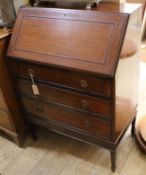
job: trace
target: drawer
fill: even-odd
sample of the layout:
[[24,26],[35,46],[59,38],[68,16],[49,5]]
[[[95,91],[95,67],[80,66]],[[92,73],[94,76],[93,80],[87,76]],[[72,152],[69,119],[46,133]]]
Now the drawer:
[[101,120],[91,115],[85,115],[82,113],[77,112],[69,110],[66,108],[57,107],[56,105],[53,105],[45,103],[40,102],[37,100],[26,98],[23,97],[22,100],[23,105],[24,109],[26,112],[27,117],[35,117],[44,120],[45,123],[46,121],[46,120],[54,122],[59,124],[66,125],[75,129],[83,132],[87,132],[88,134],[96,136],[105,138],[109,138],[110,136],[110,123],[107,121]]
[[104,78],[103,79],[98,77],[91,76],[73,71],[51,68],[52,67],[41,66],[33,64],[18,62],[12,62],[14,61],[10,62],[10,63],[12,71],[15,75],[16,76],[22,76],[30,78],[29,74],[30,72],[34,74],[34,79],[59,86],[70,88],[81,91],[87,93],[93,94],[106,97],[111,97],[111,84],[110,79]]
[[88,112],[97,114],[99,116],[106,118],[110,118],[111,114],[111,105],[110,100],[106,100],[101,98],[95,98],[90,96],[84,95],[70,91],[65,90],[42,84],[38,83],[37,84],[39,91],[40,94],[36,96],[36,95],[33,94],[32,87],[32,82],[23,80],[19,80],[18,83],[18,88],[21,94],[24,95],[30,96],[41,99],[43,101],[49,102],[52,103],[57,103],[55,104],[66,106],[71,108]]

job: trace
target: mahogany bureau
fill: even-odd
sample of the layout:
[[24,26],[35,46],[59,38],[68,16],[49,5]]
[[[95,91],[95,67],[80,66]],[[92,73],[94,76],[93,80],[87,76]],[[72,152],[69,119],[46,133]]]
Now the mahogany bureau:
[[[71,137],[91,143],[100,145],[110,150],[112,163],[112,170],[115,171],[115,151],[117,146],[129,125],[133,122],[132,134],[134,131],[134,125],[136,112],[137,96],[138,74],[138,63],[136,55],[126,58],[120,59],[120,55],[123,44],[127,40],[132,42],[138,44],[138,37],[140,25],[141,5],[124,5],[101,3],[98,7],[92,10],[78,10],[42,8],[22,8],[19,12],[11,40],[8,51],[8,63],[13,79],[13,83],[17,91],[20,103],[25,116],[29,122],[47,127],[51,130]],[[131,8],[127,11],[127,6]],[[133,36],[130,38],[130,33]]]

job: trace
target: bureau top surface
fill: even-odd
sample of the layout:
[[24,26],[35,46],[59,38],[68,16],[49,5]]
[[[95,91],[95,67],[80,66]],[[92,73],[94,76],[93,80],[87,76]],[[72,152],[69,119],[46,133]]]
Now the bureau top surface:
[[14,29],[8,51],[8,55],[11,59],[15,58],[16,59],[47,65],[62,67],[66,69],[70,69],[77,70],[85,72],[90,72],[107,76],[113,76],[118,62],[121,49],[127,26],[129,14],[96,11],[75,10],[34,8],[22,8],[19,12]]

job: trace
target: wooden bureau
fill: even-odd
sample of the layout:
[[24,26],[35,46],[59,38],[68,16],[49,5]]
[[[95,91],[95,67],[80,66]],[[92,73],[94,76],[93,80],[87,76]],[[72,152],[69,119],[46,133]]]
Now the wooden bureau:
[[24,122],[22,118],[21,119],[21,114],[19,108],[15,94],[12,86],[10,77],[9,72],[7,69],[6,60],[6,52],[8,47],[9,39],[10,41],[10,36],[12,32],[11,30],[1,29],[0,30],[0,132],[2,132],[2,131],[12,138],[15,142],[16,144],[20,146],[23,144],[26,132],[26,130]]
[[[19,99],[24,115],[29,122],[47,127],[51,130],[84,141],[100,145],[110,150],[112,163],[112,170],[115,171],[115,151],[117,146],[129,125],[133,122],[132,133],[134,134],[134,127],[136,113],[137,97],[138,75],[138,60],[136,54],[128,58],[120,58],[121,49],[124,49],[123,44],[129,40],[138,45],[140,40],[139,34],[141,9],[141,5],[122,5],[111,3],[101,3],[98,7],[92,10],[72,10],[41,8],[22,8],[19,12],[8,51],[8,63],[12,76],[14,85],[17,91]],[[32,91],[32,85],[36,87]],[[127,11],[128,6],[131,8]]]

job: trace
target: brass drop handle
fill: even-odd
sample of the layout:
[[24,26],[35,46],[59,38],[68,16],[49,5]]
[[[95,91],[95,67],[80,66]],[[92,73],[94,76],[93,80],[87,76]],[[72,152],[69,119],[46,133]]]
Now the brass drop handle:
[[81,100],[81,102],[82,108],[86,109],[89,108],[89,102],[86,100]]
[[84,88],[88,87],[88,84],[86,80],[80,80],[80,85],[83,89]]
[[85,128],[87,129],[91,128],[91,123],[89,121],[85,121],[84,124]]
[[37,111],[42,113],[44,110],[43,106],[42,105],[38,105],[37,107]]

